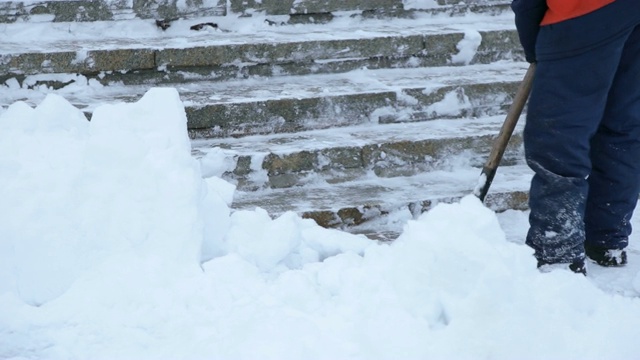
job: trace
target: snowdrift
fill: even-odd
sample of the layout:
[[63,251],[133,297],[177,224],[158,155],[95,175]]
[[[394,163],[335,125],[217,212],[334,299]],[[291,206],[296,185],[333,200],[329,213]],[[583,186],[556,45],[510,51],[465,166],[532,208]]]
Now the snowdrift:
[[406,224],[403,234],[392,244],[378,244],[363,237],[321,228],[291,212],[272,220],[264,210],[230,212],[234,187],[214,175],[225,164],[201,164],[191,157],[184,109],[174,89],[152,89],[136,104],[103,105],[95,110],[91,122],[59,95],[50,95],[35,109],[19,102],[0,113],[0,358],[97,359],[477,359],[603,358],[634,359],[640,350],[640,300],[602,292],[587,279],[564,270],[539,274],[529,248],[507,241],[495,215],[472,196],[450,205],[441,205]]

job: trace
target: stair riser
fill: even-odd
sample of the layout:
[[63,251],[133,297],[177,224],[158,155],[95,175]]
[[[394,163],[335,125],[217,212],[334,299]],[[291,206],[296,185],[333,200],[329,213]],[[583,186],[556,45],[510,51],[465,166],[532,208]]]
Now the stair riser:
[[[500,1],[492,3],[463,3],[459,2],[454,4],[424,9],[400,9],[372,10],[364,11],[360,14],[352,15],[352,17],[360,17],[364,19],[370,19],[375,18],[379,19],[398,18],[414,18],[422,14],[428,14],[441,16],[446,15],[453,17],[470,15],[470,13],[477,14],[496,16],[504,13],[511,12],[510,3]],[[289,21],[292,22],[293,15]]]
[[[195,66],[175,66],[143,69],[132,71],[113,71],[98,73],[88,73],[84,75],[96,80],[105,85],[115,82],[127,85],[187,83],[197,81],[224,81],[260,77],[291,76],[315,74],[337,74],[362,69],[385,69],[431,67],[452,65],[449,56],[433,54],[426,56],[422,54],[404,56],[392,55],[367,58],[332,59],[326,60],[305,59],[298,61],[271,64],[248,62],[239,66],[235,63],[231,64]],[[487,50],[482,52],[478,52],[471,64],[486,64],[501,60],[512,61],[519,61],[525,58],[519,47],[511,50],[498,49],[494,51]]]
[[[396,142],[369,145],[361,147],[346,147],[309,151],[302,151],[284,155],[271,153],[265,156],[240,156],[236,158],[236,167],[234,171],[223,176],[228,180],[237,183],[240,190],[250,191],[267,187],[272,188],[285,188],[303,185],[310,181],[316,181],[321,178],[330,183],[345,182],[372,172],[379,177],[411,176],[423,172],[445,169],[458,159],[464,158],[468,165],[479,167],[484,163],[494,140],[494,135],[476,137]],[[502,165],[512,165],[522,158],[522,139],[520,134],[514,134],[504,156]],[[261,169],[260,173],[253,169]]]
[[[186,109],[189,131],[192,138],[220,138],[235,136],[275,133],[289,133],[304,130],[320,129],[341,126],[377,123],[402,123],[442,118],[465,118],[489,116],[503,114],[509,105],[519,83],[515,81],[444,86],[436,89],[415,88],[375,93],[366,93],[298,99],[285,99],[266,101],[215,104],[204,106],[196,104],[203,99],[190,98],[188,94],[183,94],[183,99],[187,104]],[[60,81],[36,82],[37,87],[44,83],[49,87],[58,88],[64,87],[66,83]],[[133,93],[116,99],[127,102],[136,101],[140,96]],[[77,103],[78,108],[84,108],[89,104]],[[86,110],[90,119],[90,110]]]
[[136,0],[132,2],[125,0],[113,1],[91,0],[48,1],[44,0],[35,2],[9,1],[0,4],[0,23],[11,23],[17,21],[36,21],[40,22],[49,21],[55,22],[94,21],[104,21],[137,18],[147,19],[152,18],[157,19],[186,17],[191,16],[195,13],[199,16],[226,16],[226,0],[207,0],[187,1],[187,6],[178,6],[178,0]]
[[[40,17],[42,21],[64,22],[73,21],[102,21],[136,17],[141,18],[154,18],[159,19],[185,17],[195,14],[199,16],[223,16],[227,14],[227,2],[219,0],[209,1],[188,1],[186,6],[179,6],[177,0],[134,0],[131,7],[128,1],[95,1],[45,1],[24,3],[20,1],[10,1],[0,5],[0,22],[30,21]],[[377,10],[386,11],[398,9],[402,9],[402,0],[313,0],[298,1],[290,0],[266,0],[262,1],[246,0],[231,0],[228,5],[231,11],[237,13],[249,13],[257,11],[272,15],[307,14],[320,14],[341,11],[356,11]]]
[[[105,83],[124,78],[120,75],[110,76],[110,72],[125,73],[132,78],[127,83],[141,83],[165,78],[171,81],[192,81],[196,78],[172,73],[185,72],[199,74],[201,80],[226,79],[232,76],[241,77],[256,75],[265,76],[314,73],[345,72],[369,64],[377,68],[401,66],[403,62],[415,67],[452,65],[452,55],[459,53],[457,45],[465,36],[461,33],[439,35],[392,37],[327,41],[312,41],[292,43],[227,45],[176,49],[132,49],[65,51],[48,53],[37,52],[18,54],[0,54],[0,73],[5,77],[45,73],[78,73],[99,79]],[[486,63],[498,60],[518,60],[522,58],[516,31],[481,32],[483,39],[471,63]]]
[[500,114],[509,105],[518,85],[516,81],[499,83],[475,84],[460,86],[446,86],[433,91],[426,92],[424,88],[405,89],[399,92],[389,92],[322,97],[305,99],[287,99],[248,103],[221,104],[198,107],[187,107],[188,124],[192,138],[206,138],[258,134],[288,132],[376,122],[389,123],[432,119],[445,117],[452,118]]
[[350,11],[378,9],[385,10],[402,9],[403,5],[401,0],[304,0],[300,1],[292,0],[231,0],[230,5],[232,11],[237,12],[246,12],[250,10],[257,11],[263,11],[269,15],[285,15],[301,13],[325,13],[337,11]]
[[[462,196],[455,196],[457,197],[425,199],[400,205],[386,206],[361,204],[363,205],[342,208],[335,211],[326,210],[322,211],[309,211],[300,213],[302,217],[315,220],[319,225],[329,228],[340,228],[348,230],[348,228],[353,226],[364,225],[368,222],[375,220],[392,212],[407,209],[416,215],[429,210],[439,203],[452,203],[460,200]],[[528,192],[524,191],[511,191],[513,192],[493,193],[488,194],[485,203],[487,207],[497,212],[505,211],[510,209],[517,210],[528,210]]]
[[[465,3],[472,4],[497,4],[504,3],[504,1],[502,0],[466,0]],[[451,5],[458,4],[461,2],[458,0],[437,0],[438,5]]]

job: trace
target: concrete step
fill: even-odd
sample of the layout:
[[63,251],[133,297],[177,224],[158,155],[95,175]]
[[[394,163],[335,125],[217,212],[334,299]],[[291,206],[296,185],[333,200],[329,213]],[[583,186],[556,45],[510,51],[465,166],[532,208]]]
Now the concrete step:
[[227,15],[226,0],[207,0],[191,1],[163,0],[40,0],[24,0],[20,1],[3,1],[0,5],[0,23],[27,22],[81,22],[119,20],[137,18],[153,18],[157,19],[187,17],[197,14],[197,16],[222,16]]
[[332,75],[313,75],[256,79],[241,81],[233,81],[223,84],[194,84],[179,88],[186,104],[190,130],[192,138],[204,138],[251,135],[259,133],[290,132],[358,124],[402,122],[434,119],[493,115],[503,112],[505,107],[509,105],[525,69],[526,64],[502,64],[430,68],[364,70]]
[[[409,177],[389,178],[381,178],[374,176],[365,177],[350,182],[330,185],[320,184],[284,189],[269,189],[253,192],[237,191],[232,206],[235,210],[262,208],[274,216],[290,211],[296,212],[304,217],[313,219],[322,226],[348,229],[353,232],[380,234],[385,229],[393,231],[393,217],[416,216],[439,203],[456,201],[462,197],[471,194],[480,174],[480,168],[470,166],[449,171],[434,171]],[[527,208],[529,182],[532,175],[531,171],[524,165],[500,166],[485,203],[490,208],[498,212],[510,209],[523,210]]]
[[[404,13],[413,18],[417,13],[422,12],[430,13],[436,15],[463,16],[476,14],[491,15],[498,15],[506,13],[511,13],[511,1],[495,0],[482,0],[478,1],[465,1],[467,2],[453,1],[448,4],[443,4],[440,6],[424,9],[404,10]],[[374,14],[377,12],[365,12],[362,16],[366,16],[370,13]],[[399,14],[395,15],[400,17],[403,15]]]
[[[294,76],[283,76],[271,78],[255,78],[222,82],[198,82],[176,85],[186,108],[191,136],[195,138],[206,138],[296,131],[362,124],[418,121],[439,118],[477,117],[500,114],[509,104],[526,69],[526,63],[498,63],[494,64],[427,68],[362,70],[341,74]],[[136,101],[148,90],[149,86],[111,86],[87,85],[87,79],[73,75],[44,75],[29,76],[21,86],[15,80],[5,87],[0,86],[0,106],[6,106],[20,99],[36,106],[50,91],[59,93],[90,115],[97,104]]]
[[262,11],[269,15],[309,14],[324,14],[339,11],[355,11],[378,10],[386,10],[403,9],[403,0],[246,0],[232,2],[231,7],[232,11],[244,13],[258,11]]
[[466,0],[462,1],[458,0],[436,0],[436,2],[440,5],[453,5],[462,3],[471,4],[489,4],[502,3],[505,1],[499,0]]
[[188,27],[201,20],[179,20],[164,32],[151,23],[139,20],[117,22],[111,21],[95,23],[91,26],[84,23],[64,24],[11,24],[6,26],[5,33],[9,34],[0,50],[0,82],[15,77],[20,83],[29,75],[47,73],[78,73],[107,84],[114,81],[127,84],[191,82],[198,80],[223,80],[256,76],[296,75],[343,72],[363,67],[372,68],[410,67],[476,63],[488,63],[500,60],[520,60],[522,55],[511,15],[468,17],[462,17],[452,23],[448,17],[424,15],[413,19],[399,19],[395,21],[375,19],[364,20],[344,19],[331,25],[270,26],[252,19],[224,19],[216,30],[192,31]]
[[314,21],[318,19],[332,19],[341,12],[359,13],[364,16],[409,17],[418,11],[458,14],[467,12],[502,11],[497,10],[509,2],[504,0],[497,1],[487,0],[461,2],[457,1],[440,0],[436,3],[429,6],[421,5],[417,10],[413,5],[406,6],[402,0],[232,0],[204,0],[194,1],[162,0],[136,0],[132,1],[116,0],[14,0],[0,2],[0,23],[27,22],[81,22],[119,20],[136,18],[147,19],[169,19],[211,16],[250,16],[255,13],[263,13],[269,15],[291,15],[290,23]]
[[430,4],[426,2],[422,4],[414,2],[407,4],[407,1],[389,0],[293,0],[284,1],[280,0],[262,1],[261,2],[249,0],[237,5],[232,4],[231,11],[245,13],[252,13],[256,11],[261,11],[268,15],[291,15],[290,23],[297,21],[296,17],[302,18],[323,16],[321,21],[332,20],[342,12],[350,12],[352,16],[360,16],[367,17],[372,16],[389,18],[396,17],[413,17],[419,12],[428,12],[434,14],[444,14],[457,15],[465,13],[476,13],[489,12],[496,13],[504,11],[509,7],[510,1],[500,0],[481,0],[461,2],[457,1],[440,1]]
[[[223,178],[236,183],[241,190],[254,191],[266,188],[280,188],[303,187],[318,182],[335,184],[353,181],[364,176],[373,175],[379,178],[401,177],[450,168],[461,161],[470,166],[481,166],[484,162],[504,120],[504,116],[473,119],[437,120],[410,123],[388,124],[371,124],[294,133],[192,141],[193,154],[202,161],[206,173],[207,156],[215,157],[224,156],[229,166]],[[519,163],[522,158],[522,140],[518,126],[506,151],[503,163],[507,165]]]

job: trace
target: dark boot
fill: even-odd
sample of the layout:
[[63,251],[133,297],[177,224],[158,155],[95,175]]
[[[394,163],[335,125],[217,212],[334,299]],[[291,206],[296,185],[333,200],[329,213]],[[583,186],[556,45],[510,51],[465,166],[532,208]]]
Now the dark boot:
[[542,272],[548,272],[558,268],[563,269],[568,269],[573,272],[578,274],[587,275],[586,267],[584,259],[577,259],[570,263],[553,263],[538,259],[537,267]]
[[627,255],[625,250],[607,249],[592,247],[585,247],[586,256],[595,262],[599,265],[606,267],[619,267],[623,266],[627,264]]

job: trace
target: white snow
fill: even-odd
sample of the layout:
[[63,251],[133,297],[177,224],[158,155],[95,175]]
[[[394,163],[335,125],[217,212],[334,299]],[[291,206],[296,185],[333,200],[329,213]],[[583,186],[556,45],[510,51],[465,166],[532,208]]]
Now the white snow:
[[461,114],[464,110],[472,108],[471,102],[464,92],[460,90],[448,92],[441,101],[434,103],[426,108],[425,111],[430,114],[435,118],[436,116],[453,116]]
[[637,359],[640,318],[638,253],[631,249],[629,268],[605,269],[591,265],[589,278],[561,270],[545,273],[537,272],[531,250],[523,244],[527,213],[512,211],[497,216],[471,195],[456,204],[441,205],[414,219],[406,220],[401,237],[391,244],[377,243],[360,236],[322,228],[289,212],[273,220],[262,210],[230,212],[233,186],[214,176],[228,167],[223,156],[208,155],[210,175],[204,180],[200,163],[191,157],[184,109],[174,89],[152,89],[137,103],[98,106],[90,123],[62,97],[50,94],[34,109],[19,101],[0,114],[0,359],[480,359]]
[[[76,51],[141,48],[149,49],[180,48],[214,45],[261,43],[269,44],[283,42],[369,38],[384,36],[391,34],[419,35],[458,32],[476,33],[481,31],[513,29],[513,15],[506,12],[495,16],[469,14],[459,18],[453,24],[449,15],[416,14],[415,19],[369,19],[365,21],[347,16],[338,16],[329,24],[301,24],[286,26],[270,26],[265,20],[280,22],[289,20],[287,16],[270,16],[260,13],[254,13],[250,18],[240,18],[236,16],[218,17],[207,17],[177,20],[165,31],[159,29],[153,20],[136,19],[117,21],[101,21],[86,23],[18,22],[11,24],[0,24],[0,35],[3,45],[0,49],[0,54],[15,54],[33,52]],[[192,25],[212,21],[219,25],[219,30],[197,31],[189,30]],[[345,58],[362,57],[356,52],[351,52],[347,48],[339,50],[341,56]]]
[[[297,76],[258,77],[240,80],[216,81],[195,81],[176,85],[186,105],[194,105],[200,104],[255,102],[282,99],[319,97],[317,96],[329,94],[336,96],[351,94],[355,92],[394,92],[411,104],[412,98],[402,94],[402,89],[413,88],[423,88],[425,95],[446,86],[459,86],[473,79],[484,82],[509,82],[521,80],[528,65],[524,63],[497,62],[493,64],[409,69],[395,69],[357,70],[342,74],[320,74]],[[74,74],[39,74],[25,77],[21,85],[16,78],[9,78],[4,84],[0,83],[0,104],[9,104],[22,99],[32,105],[38,104],[49,93],[63,94],[68,100],[89,110],[111,98],[138,98],[148,89],[148,85],[123,85],[119,83],[111,83],[107,86],[102,86],[97,80]],[[429,111],[450,113],[459,111],[469,106],[462,94],[451,94],[442,103]],[[70,84],[56,90],[46,85],[46,81]],[[395,115],[398,110],[389,108],[387,114],[380,111],[375,115]],[[502,99],[496,98],[494,102],[499,103]]]
[[[280,135],[225,141],[231,150],[209,149],[199,161],[192,158],[183,105],[174,89],[152,89],[136,104],[97,105],[114,94],[130,95],[124,86],[105,87],[80,75],[46,74],[0,83],[0,329],[0,359],[506,359],[637,359],[640,351],[640,255],[637,235],[632,235],[627,268],[604,268],[591,264],[587,278],[562,270],[538,273],[530,249],[524,245],[528,213],[514,210],[495,215],[471,196],[455,204],[442,204],[422,216],[403,210],[377,220],[402,232],[399,239],[388,245],[336,230],[326,230],[289,212],[273,220],[262,209],[231,212],[234,187],[218,177],[231,169],[234,143],[275,139]],[[344,15],[328,25],[268,26],[262,13],[249,18],[228,17],[215,20],[226,33],[188,31],[190,25],[212,19],[178,20],[165,32],[149,21],[74,23],[20,22],[0,25],[1,53],[76,51],[78,62],[89,61],[90,50],[149,46],[154,48],[375,37],[395,33],[410,35],[465,31],[452,63],[468,64],[482,41],[479,30],[513,29],[513,15],[459,17],[453,25],[449,16],[418,15],[415,20],[361,20]],[[425,92],[479,74],[474,66],[427,70],[420,76],[399,69],[351,72],[348,85],[340,75],[307,76],[304,80],[325,92],[340,94],[349,86],[394,91],[404,84],[428,81]],[[268,98],[283,96],[305,97],[309,92],[290,77],[230,82],[229,102],[267,97],[261,83],[281,81],[288,94],[268,94]],[[464,97],[451,93],[429,110],[442,115],[459,113],[468,105]],[[524,64],[500,64],[484,79],[521,79]],[[443,176],[468,179],[478,174],[459,158]],[[251,161],[255,182],[264,182],[267,174],[260,166],[266,150],[258,148]],[[336,130],[325,138],[312,131],[315,141],[361,141]],[[424,9],[437,6],[434,0],[403,0],[405,8]],[[389,136],[407,136],[420,125],[389,126]],[[94,109],[91,124],[69,101],[73,99]],[[74,82],[55,92],[44,81]],[[404,179],[408,191],[424,178]],[[446,120],[432,123],[446,131]],[[635,216],[632,224],[639,229],[640,217]],[[372,187],[383,180],[371,178]]]
[[476,30],[469,30],[465,32],[464,37],[456,46],[459,51],[458,54],[453,55],[451,59],[452,63],[457,64],[462,64],[466,65],[470,64],[474,57],[478,48],[482,41],[482,37],[480,33]]
[[426,9],[435,8],[440,5],[434,0],[403,0],[403,5],[404,9],[408,10],[411,9]]

